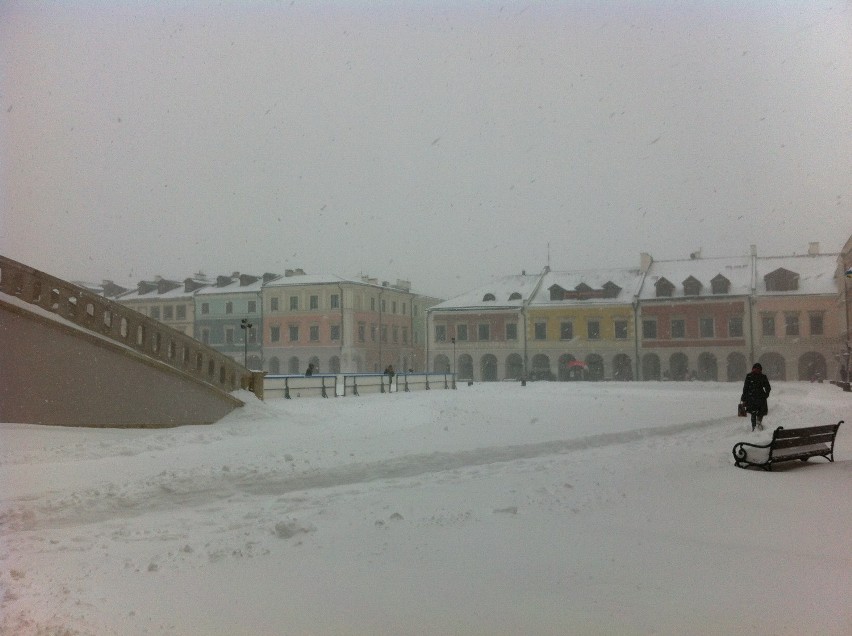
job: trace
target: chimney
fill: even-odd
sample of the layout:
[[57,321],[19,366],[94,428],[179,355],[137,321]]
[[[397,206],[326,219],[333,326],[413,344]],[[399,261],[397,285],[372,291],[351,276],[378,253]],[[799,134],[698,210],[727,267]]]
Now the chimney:
[[820,254],[819,242],[810,242],[808,249],[808,254],[812,256]]

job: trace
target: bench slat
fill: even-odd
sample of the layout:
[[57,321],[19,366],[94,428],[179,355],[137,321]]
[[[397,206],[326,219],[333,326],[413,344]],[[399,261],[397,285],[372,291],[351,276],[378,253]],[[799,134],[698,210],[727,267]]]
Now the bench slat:
[[808,446],[814,444],[830,444],[835,436],[832,435],[821,435],[817,436],[803,437],[791,439],[775,439],[772,445],[775,449],[783,448],[790,448],[802,446]]
[[794,456],[799,456],[818,455],[831,452],[830,446],[823,444],[818,444],[801,447],[797,447],[789,450],[782,450],[779,452],[773,451],[773,458],[782,458]]
[[834,434],[838,427],[837,425],[827,425],[825,426],[818,426],[805,428],[791,429],[777,429],[774,433],[775,439],[780,439],[807,436],[815,434],[823,434],[827,433]]

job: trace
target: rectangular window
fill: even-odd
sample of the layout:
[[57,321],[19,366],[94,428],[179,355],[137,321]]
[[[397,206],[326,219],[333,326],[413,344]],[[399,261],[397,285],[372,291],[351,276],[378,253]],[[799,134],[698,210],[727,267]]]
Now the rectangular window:
[[358,323],[358,341],[364,343],[366,336],[366,323]]
[[588,339],[595,340],[600,339],[601,336],[600,331],[600,321],[588,321],[587,326],[588,335]]
[[256,313],[256,301],[248,301],[248,305],[247,312],[250,313]]
[[202,343],[207,344],[211,343],[210,342],[210,333],[209,329],[202,329],[201,338]]
[[406,303],[403,302],[401,306],[402,310],[402,315],[406,315]]
[[456,334],[457,340],[462,341],[468,341],[468,325],[462,324],[458,324],[460,325],[456,325]]
[[340,298],[338,294],[332,294],[330,297],[330,308],[333,309],[338,309],[340,306]]
[[681,339],[686,337],[685,329],[685,319],[672,319],[671,324],[671,337],[674,339]]
[[279,298],[277,297],[272,297],[270,300],[270,310],[273,311],[278,311],[279,307]]
[[536,322],[534,326],[534,340],[546,340],[546,322]]
[[381,301],[381,311],[382,313],[386,313],[386,301],[387,300],[383,299]]
[[446,325],[435,325],[435,338],[436,342],[446,342]]
[[316,295],[311,295],[309,298],[309,308],[310,310],[314,310],[318,309],[319,302],[318,300],[318,296]]
[[376,309],[376,304],[375,299],[376,298],[372,297],[370,299],[370,307],[371,311],[375,311]]
[[167,306],[163,308],[163,316],[164,320],[173,320],[174,318],[174,307],[172,306]]
[[560,329],[560,340],[569,340],[573,339],[573,322],[561,322]]
[[787,336],[797,336],[800,334],[799,325],[799,315],[796,313],[789,313],[785,315],[785,332]]
[[392,331],[392,342],[394,343],[398,343],[399,341],[399,327],[397,326],[393,326]]
[[623,340],[628,338],[628,322],[621,320],[615,320],[614,323],[614,328],[615,338],[618,339]]
[[333,341],[340,341],[340,325],[331,325],[330,328],[330,339]]
[[730,316],[728,322],[728,333],[729,337],[734,337],[738,338],[743,337],[744,333],[743,328],[743,316]]
[[370,327],[371,335],[371,342],[377,342],[378,332],[377,324],[371,323]]
[[387,325],[382,325],[381,330],[381,342],[383,343],[387,343],[388,341],[388,329]]
[[225,340],[226,344],[233,344],[234,340],[234,332],[233,328],[226,328],[225,333]]
[[513,341],[517,340],[517,323],[507,323],[506,326],[506,341]]
[[289,340],[292,342],[298,342],[299,338],[299,327],[296,325],[290,325],[288,330],[289,332]]
[[151,307],[150,310],[150,317],[156,320],[160,320],[160,308],[158,307]]
[[490,324],[478,324],[478,341],[490,341]]
[[228,314],[232,314],[233,312],[233,303],[229,301],[230,302],[226,302],[225,309],[225,313]]
[[295,311],[298,310],[298,296],[291,296],[289,299],[289,307],[291,311]]
[[280,326],[274,326],[270,328],[270,342],[280,342]]
[[814,313],[809,315],[809,320],[810,336],[819,336],[824,335],[824,318],[822,313]]
[[202,303],[201,306],[201,313],[204,315],[209,314],[209,303]]
[[186,320],[186,305],[177,305],[176,308],[176,320]]
[[775,319],[774,315],[770,315],[766,314],[761,317],[762,332],[763,336],[776,336]]
[[404,327],[402,329],[402,343],[404,344],[408,344],[408,328]]
[[657,324],[656,320],[643,320],[642,327],[643,339],[657,339]]
[[705,338],[714,338],[714,329],[715,325],[714,322],[714,318],[710,317],[703,317],[699,319],[699,323],[700,337]]
[[309,337],[310,341],[314,342],[319,341],[319,326],[313,325],[309,327]]
[[395,314],[397,313],[397,303],[396,301],[392,301],[392,313]]

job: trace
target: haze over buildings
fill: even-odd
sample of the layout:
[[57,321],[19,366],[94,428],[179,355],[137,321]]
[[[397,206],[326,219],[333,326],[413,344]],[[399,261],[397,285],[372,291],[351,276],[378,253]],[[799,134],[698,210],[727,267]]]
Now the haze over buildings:
[[632,267],[643,250],[658,259],[683,258],[699,248],[705,257],[743,255],[756,243],[764,256],[804,251],[809,240],[835,252],[852,230],[848,174],[852,173],[852,61],[850,4],[821,1],[780,3],[679,2],[597,3],[343,2],[145,3],[91,1],[45,5],[9,1],[0,6],[0,253],[70,280],[111,278],[128,286],[156,274],[178,279],[197,271],[280,271],[295,267],[353,277],[405,278],[424,293],[449,298],[497,276],[551,268]]

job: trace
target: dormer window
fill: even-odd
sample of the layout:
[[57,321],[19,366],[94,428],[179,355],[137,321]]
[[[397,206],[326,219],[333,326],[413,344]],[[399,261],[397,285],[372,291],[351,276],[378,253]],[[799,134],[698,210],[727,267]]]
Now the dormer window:
[[779,268],[764,276],[766,291],[793,291],[798,290],[799,274],[783,268]]
[[666,279],[667,278],[662,277],[655,283],[656,293],[656,297],[672,297],[675,287],[671,282]]
[[522,298],[521,294],[518,292],[514,292],[510,294],[509,298],[510,302],[512,300],[521,300]]
[[702,285],[700,281],[691,275],[690,277],[683,281],[684,294],[688,296],[696,296],[700,295]]
[[615,298],[619,295],[622,290],[619,286],[615,284],[611,281],[609,281],[603,285],[604,295],[605,298]]
[[549,288],[550,296],[550,300],[564,300],[566,297],[566,290],[560,286],[555,284]]
[[495,301],[496,299],[495,295],[491,293],[486,293],[483,297],[483,302],[490,301]]
[[576,295],[576,299],[580,300],[584,300],[589,298],[593,290],[590,286],[584,283],[579,283],[575,288]]
[[711,280],[711,288],[713,294],[728,294],[730,290],[730,281],[726,277],[721,274],[719,274]]

